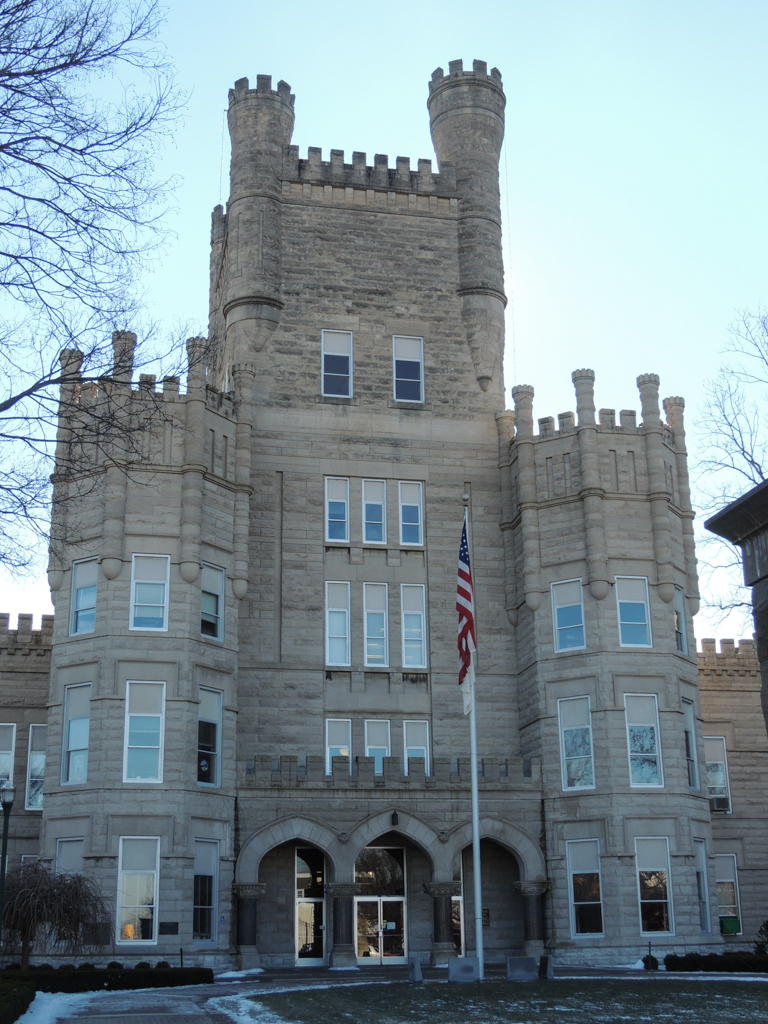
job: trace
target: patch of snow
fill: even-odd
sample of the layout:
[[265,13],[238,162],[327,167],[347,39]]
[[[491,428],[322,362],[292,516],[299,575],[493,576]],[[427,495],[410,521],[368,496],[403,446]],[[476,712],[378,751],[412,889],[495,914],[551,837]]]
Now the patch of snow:
[[52,1024],[59,1020],[71,1018],[74,1012],[82,1009],[95,999],[101,999],[115,995],[111,992],[95,992],[71,994],[63,993],[49,993],[37,992],[35,998],[25,1013],[19,1018],[16,1024]]
[[264,973],[264,969],[259,967],[237,971],[229,971],[215,975],[215,980],[235,980],[255,976]]
[[261,1004],[241,995],[217,997],[207,1001],[206,1007],[211,1007],[237,1024],[292,1024],[283,1017],[275,1015]]
[[629,965],[629,969],[638,970],[645,970],[645,966],[642,959],[638,959],[634,964]]
[[361,969],[356,966],[342,966],[338,967],[333,967],[329,968],[329,971],[334,971],[338,972],[345,971],[358,971]]

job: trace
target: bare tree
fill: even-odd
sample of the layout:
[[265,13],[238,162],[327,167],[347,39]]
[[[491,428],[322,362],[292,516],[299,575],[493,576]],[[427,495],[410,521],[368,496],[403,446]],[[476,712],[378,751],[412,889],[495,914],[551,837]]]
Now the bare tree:
[[35,862],[10,871],[6,877],[3,922],[4,946],[8,952],[20,949],[22,970],[27,970],[33,947],[37,945],[44,950],[79,955],[102,948],[109,943],[113,918],[111,906],[94,881],[80,874],[58,874],[42,863]]
[[[742,312],[730,329],[731,342],[727,350],[728,360],[705,385],[706,411],[698,424],[701,443],[697,477],[697,499],[705,519],[764,480],[768,471],[768,347],[768,314],[758,309],[758,313]],[[699,560],[705,604],[725,616],[733,612],[744,612],[744,631],[752,632],[750,592],[743,585],[741,573],[741,552],[720,538],[707,534],[700,541]]]
[[[160,18],[156,0],[0,0],[0,381],[0,562],[18,570],[31,560],[36,538],[46,533],[47,482],[61,404],[59,389],[78,404],[81,388],[96,387],[108,395],[113,374],[111,333],[141,324],[138,282],[165,242],[160,217],[173,182],[159,180],[154,170],[159,147],[177,120],[181,103],[169,64],[156,39]],[[101,402],[99,416],[75,416],[83,440],[106,439],[111,414]],[[152,329],[145,329],[145,354],[137,361],[147,363],[161,351],[170,356],[164,372],[175,370],[178,346],[172,342],[152,345]],[[63,349],[81,353],[77,375],[59,359]]]

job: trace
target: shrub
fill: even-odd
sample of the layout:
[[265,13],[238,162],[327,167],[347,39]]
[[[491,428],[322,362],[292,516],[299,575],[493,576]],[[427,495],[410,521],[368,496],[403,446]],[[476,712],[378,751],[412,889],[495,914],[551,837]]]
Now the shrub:
[[[160,971],[148,970],[137,971],[133,969],[109,970],[97,969],[86,971],[53,972],[49,973],[15,972],[13,977],[5,976],[1,985],[28,984],[33,991],[73,993],[101,990],[113,991],[148,988],[170,987],[184,985],[212,984],[214,980],[213,971],[209,968],[192,967],[188,968],[172,968]],[[0,997],[4,989],[0,988]],[[0,1018],[0,1024],[6,1023]]]
[[21,970],[21,963],[11,963],[6,965],[5,970]]
[[646,954],[642,959],[642,961],[646,970],[658,970],[659,964],[657,958],[651,954]]
[[107,969],[118,969],[123,970],[123,964],[116,961],[110,961],[107,965]]
[[75,969],[74,964],[61,964],[57,969],[61,971],[70,971]]
[[93,963],[84,962],[78,965],[76,969],[79,970],[92,970],[96,969]]
[[34,985],[7,981],[3,980],[0,984],[0,1024],[12,1024],[25,1013],[34,999],[36,994]]
[[768,973],[768,957],[749,952],[732,951],[721,954],[711,954],[691,953],[683,955],[669,954],[665,956],[664,961],[667,971],[718,972]]
[[156,963],[156,969],[160,969],[164,970],[166,969],[170,969],[171,965],[168,961],[161,960]]
[[761,925],[757,933],[757,939],[754,944],[754,953],[760,955],[768,955],[768,920],[766,920]]
[[151,969],[151,964],[145,961],[141,961],[134,965],[134,969]]

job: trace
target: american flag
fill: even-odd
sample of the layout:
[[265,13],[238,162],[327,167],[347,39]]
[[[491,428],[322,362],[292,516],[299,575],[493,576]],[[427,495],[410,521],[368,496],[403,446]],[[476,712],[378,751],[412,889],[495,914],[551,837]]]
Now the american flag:
[[467,536],[467,526],[465,520],[461,538],[458,568],[457,597],[457,608],[459,620],[458,627],[458,647],[460,663],[459,674],[459,685],[463,682],[471,663],[471,655],[476,649],[473,597],[473,588]]

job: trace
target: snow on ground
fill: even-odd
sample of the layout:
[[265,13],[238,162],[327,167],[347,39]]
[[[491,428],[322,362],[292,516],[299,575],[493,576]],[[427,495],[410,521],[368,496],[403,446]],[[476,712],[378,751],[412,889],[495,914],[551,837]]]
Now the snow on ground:
[[236,1024],[293,1024],[283,1017],[275,1015],[261,1004],[241,995],[233,995],[210,999],[205,1005],[228,1017]]
[[52,1024],[56,1021],[70,1017],[81,1010],[95,999],[101,999],[115,995],[109,992],[95,992],[72,994],[38,992],[27,1011],[18,1019],[17,1024]]
[[235,980],[244,979],[264,973],[264,969],[259,967],[237,971],[230,971],[215,975],[215,980]]

